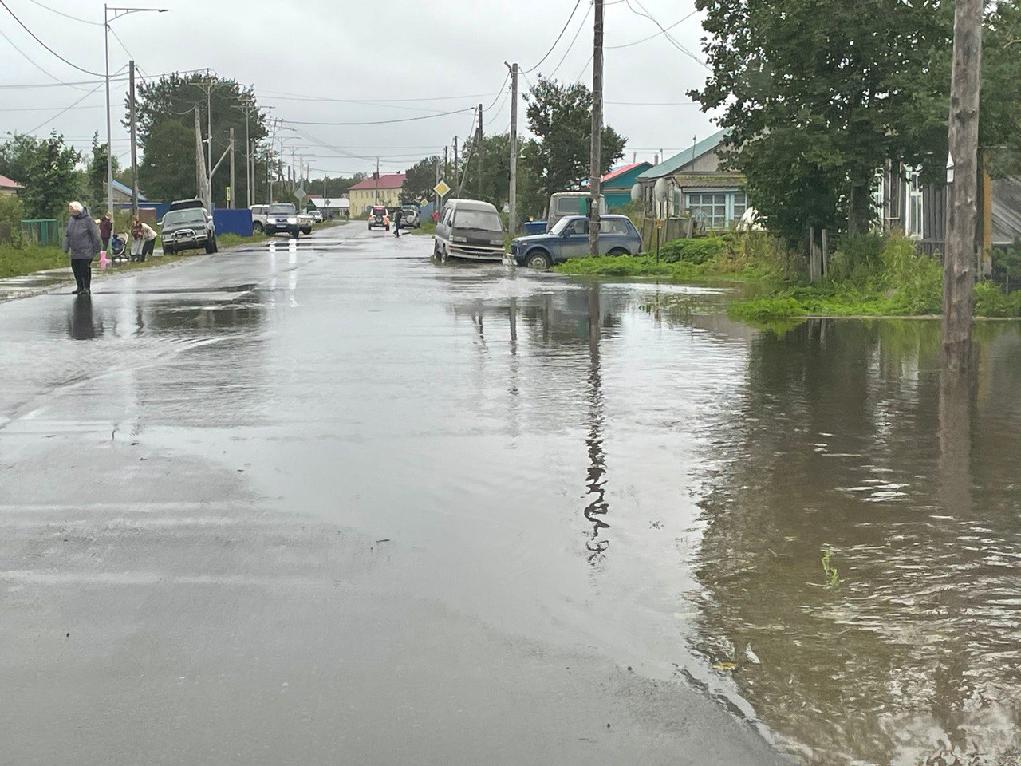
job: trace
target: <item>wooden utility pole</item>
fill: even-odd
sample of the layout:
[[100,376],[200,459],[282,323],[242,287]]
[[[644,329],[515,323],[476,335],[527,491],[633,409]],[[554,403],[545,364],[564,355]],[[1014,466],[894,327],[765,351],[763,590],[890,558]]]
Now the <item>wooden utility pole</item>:
[[594,0],[592,113],[591,122],[591,146],[589,186],[590,190],[589,234],[589,248],[591,256],[599,256],[598,239],[600,222],[599,203],[601,192],[601,140],[603,97],[603,42],[604,20],[604,0]]
[[[130,120],[130,150],[132,173],[132,192],[131,203],[132,217],[137,217],[139,193],[137,162],[137,132],[136,109],[135,61],[129,60],[129,98]],[[107,146],[110,152],[111,147]]]
[[455,189],[459,188],[458,178],[460,174],[459,167],[459,155],[458,138],[456,135],[453,140],[453,182],[448,185]]
[[232,126],[230,129],[230,191],[226,198],[228,208],[237,207],[235,201],[237,193],[236,178],[236,170],[235,157],[236,153],[235,134],[235,130]]
[[949,114],[948,201],[944,273],[943,326],[944,363],[949,371],[960,372],[967,368],[971,341],[972,297],[976,251],[978,165],[977,160],[981,77],[983,0],[956,0],[950,110]]
[[518,149],[517,120],[518,114],[518,80],[519,70],[518,63],[510,64],[511,74],[511,98],[510,111],[511,115],[510,130],[510,174],[509,197],[509,220],[508,227],[511,237],[515,236],[517,232],[517,171]]
[[484,146],[483,145],[484,138],[483,117],[483,106],[480,102],[478,106],[477,152],[478,158],[478,194],[480,199],[482,198],[483,186]]

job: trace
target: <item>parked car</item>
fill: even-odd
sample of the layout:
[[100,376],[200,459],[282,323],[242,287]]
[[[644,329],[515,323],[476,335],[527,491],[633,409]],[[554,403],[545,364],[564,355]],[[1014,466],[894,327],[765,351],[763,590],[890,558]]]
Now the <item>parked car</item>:
[[160,224],[160,231],[164,253],[170,255],[184,250],[203,248],[209,255],[218,251],[215,233],[215,226],[212,218],[203,207],[180,207],[173,209],[173,202],[171,208],[166,214]]
[[420,228],[420,211],[418,205],[410,204],[401,205],[402,213],[401,228]]
[[[589,221],[587,217],[575,215],[560,219],[551,231],[545,234],[519,237],[513,240],[510,247],[510,255],[517,265],[543,269],[576,257],[589,256]],[[600,217],[600,232],[598,236],[598,248],[600,255],[636,255],[641,253],[642,245],[641,236],[628,217],[621,215],[609,215]]]
[[264,228],[265,233],[273,235],[279,232],[287,232],[296,239],[299,235],[300,225],[295,205],[291,203],[274,203],[269,205]]
[[322,223],[324,219],[322,212],[317,209],[314,209],[307,212],[311,216],[314,223]]
[[174,211],[195,208],[204,208],[205,203],[201,200],[196,198],[188,198],[190,199],[176,200],[171,202],[168,211]]
[[368,218],[368,230],[375,228],[384,228],[387,232],[390,229],[387,209],[383,206],[373,206],[370,211]]
[[299,213],[297,216],[300,231],[306,235],[310,235],[312,232],[314,220],[312,215],[307,213]]
[[504,228],[497,209],[491,204],[483,201],[464,199],[453,199],[446,202],[437,223],[434,238],[434,255],[444,260],[451,257],[472,260],[502,260],[504,255]]
[[[577,215],[587,216],[589,212],[590,196],[588,192],[558,192],[551,195],[546,225],[546,231],[550,231],[564,216]],[[604,216],[607,212],[605,196],[600,198],[600,216]]]
[[267,218],[269,213],[269,205],[252,205],[250,209],[252,216],[253,230],[258,233],[262,233],[265,231]]

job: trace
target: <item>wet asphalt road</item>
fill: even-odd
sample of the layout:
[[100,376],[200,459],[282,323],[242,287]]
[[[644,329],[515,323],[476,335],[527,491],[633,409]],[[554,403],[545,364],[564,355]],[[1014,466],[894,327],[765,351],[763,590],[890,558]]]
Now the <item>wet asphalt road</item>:
[[368,233],[355,223],[288,244],[286,240],[95,282],[91,303],[57,291],[0,305],[0,535],[0,764],[650,763],[733,765],[779,763],[726,679],[692,657],[681,633],[690,616],[680,595],[696,585],[681,561],[697,542],[696,511],[685,489],[684,470],[701,448],[682,425],[720,390],[740,361],[743,343],[702,332],[668,333],[647,318],[635,288],[599,288],[495,265],[439,266],[428,261],[431,239]]

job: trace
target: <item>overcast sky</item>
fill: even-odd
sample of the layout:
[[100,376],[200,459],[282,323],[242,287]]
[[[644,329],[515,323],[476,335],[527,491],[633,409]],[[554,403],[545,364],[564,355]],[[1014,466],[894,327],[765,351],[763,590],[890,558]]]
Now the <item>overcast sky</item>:
[[[404,118],[494,104],[486,114],[487,133],[505,132],[509,124],[509,97],[499,95],[507,74],[503,61],[517,61],[525,71],[536,65],[556,39],[575,6],[575,0],[470,0],[364,2],[360,0],[151,0],[142,0],[136,5],[168,8],[168,14],[135,14],[112,23],[121,42],[110,36],[111,72],[126,66],[130,49],[143,75],[203,68],[254,86],[260,105],[274,107],[270,114],[288,120],[310,122],[359,122]],[[607,0],[605,42],[605,121],[629,139],[626,157],[650,161],[663,148],[668,157],[715,130],[710,121],[684,94],[704,81],[706,70],[662,34],[632,46],[613,49],[660,33],[655,23],[632,10],[643,8],[667,29],[679,46],[701,56],[702,28],[692,0]],[[53,57],[0,7],[0,133],[59,131],[80,148],[89,146],[94,131],[106,136],[103,86],[12,88],[3,86],[96,80]],[[294,125],[291,142],[313,167],[313,177],[372,170],[373,162],[344,155],[381,155],[381,169],[396,172],[469,132],[473,114],[467,112],[389,125]],[[102,4],[91,0],[3,0],[39,39],[78,67],[94,72],[103,72]],[[589,0],[580,0],[575,16],[547,60],[521,80],[522,92],[539,73],[591,85],[592,16]],[[114,146],[123,163],[129,158],[126,132],[118,125],[119,109],[114,118]],[[384,104],[305,100],[312,99],[437,99]],[[112,84],[112,103],[122,105],[127,83]],[[522,103],[518,129],[528,132]],[[65,18],[54,11],[90,20],[90,24]],[[61,110],[81,99],[79,106],[60,114]]]

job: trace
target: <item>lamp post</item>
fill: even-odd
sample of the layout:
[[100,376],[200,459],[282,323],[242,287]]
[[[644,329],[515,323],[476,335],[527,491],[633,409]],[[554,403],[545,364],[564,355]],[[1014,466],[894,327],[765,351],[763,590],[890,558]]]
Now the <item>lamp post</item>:
[[120,7],[111,7],[104,3],[104,24],[105,82],[107,134],[107,212],[113,213],[113,205],[112,183],[113,179],[112,160],[112,124],[110,90],[109,49],[109,24],[119,18],[133,13],[146,12],[164,13],[169,9],[158,8]]

